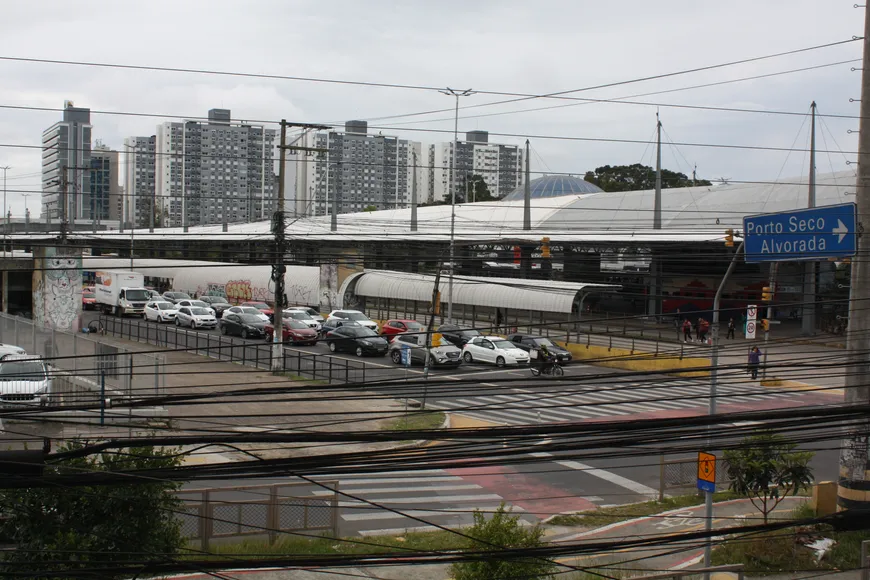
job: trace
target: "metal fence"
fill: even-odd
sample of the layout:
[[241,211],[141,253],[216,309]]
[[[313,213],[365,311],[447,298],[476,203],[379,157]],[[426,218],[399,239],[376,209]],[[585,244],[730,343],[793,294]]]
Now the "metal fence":
[[[182,535],[191,541],[200,541],[202,551],[208,551],[211,541],[242,538],[249,538],[253,536],[267,537],[270,544],[275,542],[279,534],[286,532],[328,532],[334,537],[338,537],[338,507],[337,480],[320,484],[333,490],[332,494],[313,496],[304,494],[312,489],[312,485],[303,483],[188,490],[182,490],[176,493],[184,502],[182,510],[186,513],[180,515]],[[254,495],[263,499],[234,499],[246,495]]]
[[[663,500],[667,491],[674,490],[684,490],[696,487],[698,476],[698,462],[696,458],[676,459],[666,459],[664,455],[660,456],[659,501]],[[716,465],[716,484],[723,488],[730,483],[727,472],[727,465],[723,458],[717,458]]]
[[40,327],[29,319],[0,313],[0,342],[22,347],[29,353],[43,356],[52,366],[52,389],[55,403],[62,406],[99,404],[100,400],[124,398],[144,398],[162,395],[165,387],[164,357],[138,353],[101,341],[98,337]]
[[[272,342],[257,343],[239,338],[192,329],[181,328],[175,325],[152,323],[139,318],[124,318],[101,316],[99,320],[104,333],[112,336],[151,344],[169,349],[186,351],[223,361],[231,362],[264,370],[273,370]],[[333,384],[365,382],[367,365],[364,361],[349,359],[284,347],[281,367],[283,372],[307,380],[318,380]]]

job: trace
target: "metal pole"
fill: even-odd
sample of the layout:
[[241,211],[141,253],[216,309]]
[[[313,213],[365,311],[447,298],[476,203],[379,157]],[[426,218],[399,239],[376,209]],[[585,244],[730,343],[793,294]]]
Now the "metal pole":
[[100,426],[104,425],[105,419],[105,409],[106,405],[105,394],[105,371],[101,369],[100,378]]
[[10,223],[7,212],[7,171],[12,167],[8,166],[3,166],[5,167],[0,167],[0,169],[3,169],[3,197],[4,215],[6,215],[6,224],[4,230],[4,243],[3,252],[4,258],[6,255],[6,240]]
[[185,186],[186,172],[186,122],[182,122],[182,152],[181,156],[182,168],[182,177],[181,182],[182,194],[181,199],[182,221],[183,232],[187,234],[189,230],[186,201],[186,184]]
[[[429,320],[429,324],[426,330],[426,359],[424,362],[424,369],[423,376],[424,380],[428,379],[430,364],[433,333],[436,309],[440,307],[440,296],[439,287],[442,264],[439,260],[434,282],[433,289],[432,307]],[[423,397],[421,407],[424,411],[427,395],[427,387],[425,381],[424,386]]]
[[343,178],[342,172],[343,168],[342,162],[343,160],[343,153],[342,156],[337,163],[337,174],[335,182],[335,192],[333,193],[331,217],[331,225],[330,227],[333,232],[337,231],[337,217],[339,210],[339,196],[342,190]]
[[410,229],[413,233],[417,231],[417,206],[418,202],[417,195],[417,164],[416,151],[412,151],[412,165],[413,163],[412,176],[411,203],[411,224]]
[[530,143],[528,138],[525,143],[526,146],[525,151],[525,173],[524,196],[524,206],[523,229],[525,231],[531,231],[531,204],[530,177]]
[[662,125],[660,121],[658,113],[656,113],[657,123],[657,146],[656,169],[655,189],[654,200],[654,220],[653,229],[661,229],[662,211],[662,198],[661,151],[661,133]]
[[[852,259],[848,326],[846,336],[848,361],[845,379],[845,401],[846,405],[867,404],[870,400],[870,390],[866,378],[870,372],[870,314],[866,306],[870,298],[870,239],[866,235],[857,235],[857,253]],[[870,510],[870,460],[868,456],[868,421],[851,429],[841,447],[839,466],[838,504],[841,509]],[[856,199],[859,224],[870,212],[870,124],[870,66],[870,10],[865,10],[865,23],[863,44],[862,87],[860,106],[860,122],[856,190]]]
[[286,150],[285,146],[287,125],[286,120],[282,119],[280,126],[279,159],[278,190],[277,200],[273,220],[273,230],[275,238],[275,266],[273,270],[273,277],[275,285],[275,305],[274,303],[272,370],[276,372],[283,370],[283,322],[284,276],[284,238],[285,232],[284,215],[285,193],[285,172]]
[[764,335],[764,340],[765,348],[763,352],[762,373],[762,379],[767,378],[767,367],[768,349],[767,345],[769,340],[770,330],[770,324],[773,318],[773,310],[772,303],[775,296],[776,280],[778,268],[778,262],[772,262],[771,267],[769,285],[770,289],[771,299],[768,304],[766,317],[768,321],[768,327]]
[[[717,412],[716,406],[719,338],[719,311],[721,299],[726,284],[731,275],[744,248],[744,242],[741,242],[737,249],[721,282],[714,297],[712,320],[711,337],[712,344],[711,349],[710,385],[708,414],[714,416]],[[712,533],[713,509],[713,492],[705,491],[705,525],[708,533]],[[712,542],[712,536],[708,536],[705,546],[704,555],[704,567],[711,567]],[[708,448],[713,443],[708,436],[707,444]]]
[[[810,261],[805,264],[804,291],[802,313],[802,334],[811,335],[815,333],[816,272],[816,262]],[[816,204],[815,142],[816,138],[816,104],[814,100],[811,105],[810,161],[808,200],[808,208],[814,208]]]

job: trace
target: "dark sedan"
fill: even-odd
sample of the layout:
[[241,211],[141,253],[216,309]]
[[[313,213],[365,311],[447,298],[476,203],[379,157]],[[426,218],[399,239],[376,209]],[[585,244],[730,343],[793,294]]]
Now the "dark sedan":
[[332,330],[326,336],[326,341],[331,352],[352,352],[359,356],[367,355],[382,356],[386,355],[388,350],[388,341],[375,332],[365,327],[347,325]]
[[174,291],[168,291],[163,293],[162,298],[165,300],[174,304],[182,300],[190,300],[191,298],[187,293]]
[[458,347],[461,348],[471,339],[482,334],[478,330],[469,328],[462,328],[453,324],[442,324],[437,331],[445,340]]
[[264,328],[265,324],[261,319],[254,315],[228,313],[220,319],[219,324],[220,332],[225,335],[237,335],[243,338],[261,338],[265,336]]
[[569,351],[553,342],[549,338],[530,335],[514,334],[508,336],[508,340],[513,343],[519,348],[528,352],[539,350],[542,345],[545,345],[551,354],[557,357],[557,361],[562,364],[570,363],[573,357]]
[[219,318],[223,315],[224,311],[231,307],[226,298],[218,296],[200,296],[199,300],[207,303],[215,312],[217,317]]

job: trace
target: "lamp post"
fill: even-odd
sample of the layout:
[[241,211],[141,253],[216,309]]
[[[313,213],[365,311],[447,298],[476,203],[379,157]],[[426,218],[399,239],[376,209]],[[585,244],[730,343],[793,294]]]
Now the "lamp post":
[[455,265],[454,261],[455,249],[455,211],[457,167],[458,131],[459,99],[464,96],[468,96],[474,93],[469,89],[458,91],[449,88],[438,92],[455,98],[455,105],[454,134],[452,158],[452,173],[450,181],[451,193],[451,213],[450,230],[449,257],[450,261],[448,283],[448,322],[453,323],[453,284]]
[[3,255],[6,256],[6,236],[7,236],[10,223],[7,208],[7,171],[12,167],[8,166],[0,167],[3,171],[3,208],[5,222],[4,233],[4,242]]

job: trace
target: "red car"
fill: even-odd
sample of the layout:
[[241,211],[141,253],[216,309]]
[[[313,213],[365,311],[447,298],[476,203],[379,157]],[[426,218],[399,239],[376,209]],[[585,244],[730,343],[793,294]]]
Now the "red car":
[[[289,318],[285,318],[282,326],[283,342],[288,342],[294,345],[302,344],[309,345],[316,345],[318,337],[317,331],[311,328],[303,322]],[[271,322],[265,324],[264,330],[267,342],[272,342],[274,334],[274,327]]]
[[395,335],[407,332],[422,333],[426,332],[426,327],[415,320],[405,319],[392,319],[385,322],[382,327],[381,332],[382,335],[390,341]]
[[255,308],[259,310],[264,314],[268,316],[270,320],[273,320],[274,311],[267,303],[263,302],[258,302],[250,301],[240,304],[239,306],[251,307]]
[[93,287],[84,287],[82,294],[82,306],[83,310],[94,310],[96,307],[96,301]]

